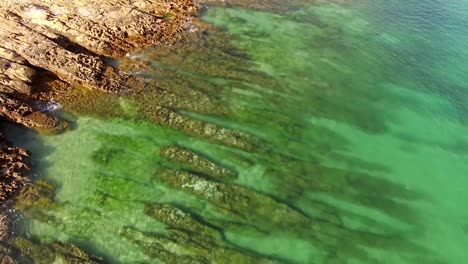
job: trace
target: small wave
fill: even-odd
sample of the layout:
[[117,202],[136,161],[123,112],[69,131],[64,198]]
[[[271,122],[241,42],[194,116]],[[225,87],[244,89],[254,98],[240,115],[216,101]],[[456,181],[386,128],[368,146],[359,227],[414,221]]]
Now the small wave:
[[61,104],[57,102],[53,101],[48,101],[46,102],[38,102],[35,104],[35,108],[41,112],[51,113],[59,111],[63,108]]

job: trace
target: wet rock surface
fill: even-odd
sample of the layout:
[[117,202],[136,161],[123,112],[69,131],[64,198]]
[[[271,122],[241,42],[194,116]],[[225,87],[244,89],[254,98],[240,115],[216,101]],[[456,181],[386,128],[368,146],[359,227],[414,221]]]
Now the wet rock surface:
[[9,245],[1,244],[0,245],[0,263],[5,264],[15,264],[19,263],[14,259],[14,252],[10,246]]
[[[2,42],[0,46],[0,115],[11,121],[29,125],[13,115],[17,108],[28,108],[28,102],[16,102],[18,97],[25,98],[35,91],[35,79],[38,70],[49,72],[71,85],[107,92],[120,92],[132,90],[139,86],[139,82],[127,74],[120,72],[106,62],[103,56],[122,57],[127,52],[158,43],[172,43],[178,40],[178,35],[197,9],[194,3],[187,0],[169,1],[81,1],[71,4],[67,1],[45,1],[29,0],[20,2],[8,0],[0,3],[0,38]],[[39,123],[44,122],[45,117],[36,110],[28,109],[30,119],[35,120]]]
[[[26,174],[29,169],[28,165],[26,164],[25,159],[28,155],[26,151],[22,149],[18,148],[11,147],[6,144],[2,135],[0,133],[0,199],[0,203],[4,203],[22,188],[27,181]],[[4,219],[8,219],[8,215],[7,214],[0,216]]]
[[27,103],[27,101],[15,98],[8,95],[0,93],[0,117],[1,117],[8,121],[26,126],[27,127],[32,128],[40,132],[49,133],[57,133],[62,131],[67,128],[68,124],[49,114],[42,112],[38,109]]

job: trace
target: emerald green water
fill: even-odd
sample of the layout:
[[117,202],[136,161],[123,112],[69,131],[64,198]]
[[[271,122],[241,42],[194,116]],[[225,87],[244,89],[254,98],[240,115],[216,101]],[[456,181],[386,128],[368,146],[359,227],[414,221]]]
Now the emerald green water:
[[[467,177],[468,167],[468,90],[466,80],[468,5],[459,1],[392,1],[344,3],[320,1],[282,12],[257,11],[240,8],[210,8],[202,19],[229,34],[230,38],[216,42],[216,36],[207,34],[205,48],[176,53],[177,47],[163,53],[156,48],[145,53],[143,58],[154,67],[148,73],[160,87],[179,87],[170,91],[189,102],[203,98],[216,98],[215,108],[226,107],[230,111],[210,111],[209,107],[169,106],[183,116],[243,132],[256,138],[245,137],[248,147],[223,139],[229,132],[218,131],[215,136],[187,136],[183,130],[156,124],[150,115],[140,114],[160,104],[152,95],[151,86],[141,102],[124,96],[117,101],[121,111],[118,117],[78,116],[73,130],[54,136],[30,136],[20,142],[32,151],[38,177],[57,185],[54,206],[39,206],[26,214],[26,233],[44,243],[55,240],[72,242],[112,263],[183,263],[179,260],[170,260],[154,249],[155,244],[164,244],[164,250],[176,255],[201,255],[219,251],[220,245],[232,249],[223,253],[226,259],[211,253],[206,263],[261,263],[256,260],[237,258],[238,253],[283,263],[462,263],[468,262],[468,209]],[[148,206],[153,203],[169,204],[193,213],[206,225],[215,227],[224,234],[205,251],[181,242],[162,243],[153,233],[175,235],[167,223],[150,216]],[[233,172],[237,178],[220,178],[162,157],[159,150],[164,146],[176,146],[190,150]],[[174,183],[177,179],[163,176],[165,168],[195,172],[204,179],[242,188],[213,190],[208,182]],[[214,201],[217,191],[229,191],[229,199]],[[191,236],[197,237],[201,229],[194,229]],[[237,197],[249,196],[245,201]]]

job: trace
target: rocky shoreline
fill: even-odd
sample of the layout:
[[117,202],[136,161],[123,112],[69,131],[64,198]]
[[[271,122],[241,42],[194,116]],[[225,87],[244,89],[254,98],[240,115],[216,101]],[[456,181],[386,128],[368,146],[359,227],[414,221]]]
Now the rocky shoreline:
[[[68,123],[48,111],[47,104],[56,100],[57,94],[64,93],[74,89],[88,89],[109,93],[121,93],[141,88],[142,84],[129,74],[120,71],[112,65],[115,59],[122,59],[128,53],[150,46],[163,43],[170,44],[177,42],[190,25],[190,21],[198,11],[198,5],[192,0],[154,0],[121,1],[117,0],[94,1],[90,0],[74,1],[30,0],[22,1],[6,0],[0,4],[0,71],[0,129],[3,122],[12,122],[35,130],[41,133],[59,133],[67,129]],[[10,202],[30,180],[26,158],[28,154],[26,150],[8,145],[4,137],[0,133],[0,204],[5,208],[0,217],[0,241],[7,241],[11,232],[11,220],[6,208]],[[18,253],[34,256],[40,251],[48,253],[38,263],[52,263],[56,256],[61,256],[68,263],[98,263],[98,259],[91,258],[74,246],[56,243],[48,247],[36,245],[31,241],[21,238],[13,238],[11,242],[0,246],[0,263],[17,263]]]
[[[107,62],[112,58],[122,58],[128,52],[159,43],[175,43],[199,8],[191,0],[167,1],[118,1],[114,0],[100,1],[81,1],[72,4],[68,1],[46,1],[30,0],[21,2],[9,0],[0,3],[0,37],[2,41],[0,47],[0,120],[16,123],[46,133],[57,133],[65,130],[68,124],[44,110],[40,105],[48,101],[37,101],[39,95],[42,100],[54,100],[54,92],[63,87],[49,87],[49,91],[37,88],[45,85],[43,76],[49,76],[48,84],[58,83],[64,86],[71,86],[75,89],[91,89],[106,92],[117,93],[139,88],[139,83],[130,75],[119,71]],[[2,167],[2,187],[0,191],[0,202],[3,202],[15,192],[26,178],[23,171],[16,171],[13,167],[24,168],[28,167],[22,161],[26,151],[7,146],[2,136],[0,140]]]

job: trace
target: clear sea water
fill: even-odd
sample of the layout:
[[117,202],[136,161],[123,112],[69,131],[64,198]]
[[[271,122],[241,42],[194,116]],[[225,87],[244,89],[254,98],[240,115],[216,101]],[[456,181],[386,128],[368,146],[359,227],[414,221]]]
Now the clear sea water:
[[[36,175],[57,185],[55,200],[58,207],[39,208],[40,214],[52,216],[49,220],[31,215],[26,220],[27,233],[45,243],[57,239],[75,243],[113,263],[159,263],[161,259],[148,253],[147,248],[121,235],[127,226],[143,232],[163,232],[166,226],[145,214],[145,205],[153,202],[176,204],[195,212],[209,223],[222,229],[227,243],[235,246],[238,250],[276,258],[279,263],[468,263],[468,60],[468,2],[456,0],[321,1],[317,0],[286,7],[276,4],[272,11],[250,9],[246,7],[210,7],[201,19],[231,36],[224,41],[211,41],[208,33],[205,49],[182,54],[170,49],[162,57],[158,47],[143,54],[153,67],[146,73],[157,82],[180,82],[181,90],[195,78],[198,83],[186,89],[213,95],[231,111],[223,114],[175,109],[183,115],[254,135],[262,140],[249,149],[245,150],[192,136],[156,124],[135,114],[136,108],[147,109],[142,104],[159,104],[155,101],[134,102],[125,96],[118,100],[122,115],[115,117],[100,117],[76,114],[74,129],[57,136],[29,136],[22,144],[32,150]],[[269,208],[245,208],[248,220],[217,211],[209,200],[157,181],[158,170],[169,165],[159,154],[160,147],[174,144],[193,150],[237,172],[238,178],[228,182],[287,205],[311,220],[308,224],[282,222],[278,223],[268,217]],[[232,63],[219,58],[220,53],[240,63]],[[223,45],[235,47],[237,51],[224,50]],[[161,69],[176,73],[168,78]],[[243,263],[233,259],[225,263]],[[181,255],[183,250],[172,250]]]

